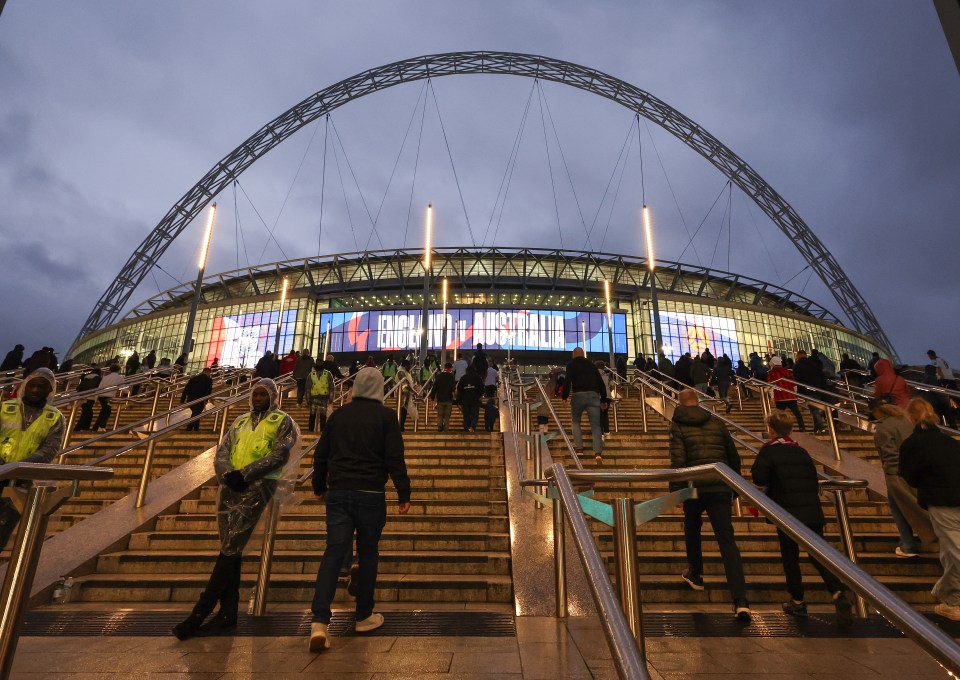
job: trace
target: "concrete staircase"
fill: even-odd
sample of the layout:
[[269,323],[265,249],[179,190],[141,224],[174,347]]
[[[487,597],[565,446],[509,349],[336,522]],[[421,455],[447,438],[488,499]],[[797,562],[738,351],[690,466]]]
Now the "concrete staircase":
[[[508,604],[513,601],[502,438],[499,433],[472,434],[424,432],[422,414],[419,433],[413,433],[410,422],[405,437],[407,464],[413,487],[412,509],[405,517],[397,514],[393,488],[388,488],[388,521],[382,537],[377,598],[379,602]],[[204,585],[218,550],[215,510],[216,487],[211,483],[155,519],[151,526],[131,535],[123,546],[100,556],[90,574],[77,577],[71,593],[71,602],[95,603],[107,609],[135,603],[193,602]],[[310,603],[318,564],[325,545],[324,507],[309,491],[309,483],[295,492],[299,503],[287,508],[280,522],[270,587],[270,602]],[[64,525],[102,504],[129,491],[130,482],[139,477],[140,459],[133,458],[129,465],[113,463],[118,475],[112,482],[73,501],[60,518]],[[216,442],[216,433],[179,434],[155,454],[157,473],[169,469]],[[255,537],[245,552],[243,593],[254,584],[259,557],[259,540]],[[306,431],[309,412],[289,398],[282,406],[301,426],[306,447],[318,436]],[[309,470],[313,458],[307,455],[300,465],[303,472]],[[345,588],[337,596],[347,601]]]
[[[729,603],[719,551],[706,518],[704,532],[705,581],[707,590],[694,593],[678,576],[686,565],[681,509],[674,508],[657,519],[639,527],[638,538],[644,602],[663,607],[701,603]],[[893,556],[899,537],[885,502],[870,501],[864,491],[847,492],[847,496],[859,560],[862,567],[908,602],[928,606],[935,602],[929,591],[941,573],[938,557],[930,555],[905,560]],[[670,467],[667,421],[648,408],[648,433],[642,433],[639,398],[634,390],[619,405],[620,433],[611,433],[606,441],[602,469],[653,469]],[[783,602],[786,595],[777,539],[773,525],[760,518],[751,517],[744,509],[743,517],[734,517],[734,525],[744,563],[750,601],[762,605]],[[665,495],[667,487],[661,483],[598,484],[593,497],[601,501],[626,496],[639,500]],[[839,433],[842,447],[879,465],[870,435],[857,431]],[[745,401],[741,412],[735,402],[730,417],[754,431],[762,431],[763,415],[759,400]],[[802,567],[809,602],[827,602],[827,595],[814,568],[805,560]],[[612,529],[591,519],[596,538],[613,574]],[[839,534],[832,502],[824,495],[827,539],[840,549]],[[598,469],[591,453],[588,422],[584,416],[584,469]],[[553,458],[571,465],[563,440],[558,437],[549,442]],[[569,404],[556,399],[552,402],[562,423],[569,430]],[[755,456],[751,451],[741,446],[743,473],[747,478]]]

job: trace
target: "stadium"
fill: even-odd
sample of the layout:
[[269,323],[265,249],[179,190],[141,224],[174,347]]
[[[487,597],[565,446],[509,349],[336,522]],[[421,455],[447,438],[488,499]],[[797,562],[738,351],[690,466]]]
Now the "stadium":
[[[659,309],[662,346],[668,358],[708,348],[735,361],[751,353],[786,353],[815,347],[836,362],[844,352],[863,363],[874,352],[896,356],[888,339],[867,303],[830,252],[796,212],[751,166],[697,123],[638,87],[593,69],[546,57],[503,52],[458,52],[411,59],[368,70],[315,93],[265,125],[215,164],[167,213],[133,253],[91,312],[68,354],[77,361],[98,362],[139,351],[174,358],[192,346],[187,362],[190,370],[217,360],[223,365],[252,366],[267,351],[331,351],[342,362],[420,349],[423,331],[427,348],[461,351],[481,342],[490,350],[516,354],[521,364],[554,363],[579,344],[594,354],[650,355],[656,344],[654,309]],[[428,245],[391,250],[361,251],[255,265],[207,276],[201,275],[130,308],[131,296],[171,244],[247,168],[290,135],[352,100],[404,83],[463,74],[499,74],[556,82],[608,99],[662,127],[713,165],[781,230],[834,297],[844,317],[838,317],[821,304],[780,286],[738,273],[670,261],[649,261],[638,255],[550,249],[481,246],[432,248]]]
[[[584,344],[588,352],[607,356],[611,342],[603,280],[610,281],[613,350],[619,355],[651,354],[654,346],[649,268],[644,257],[555,250],[445,248],[433,250],[428,308],[428,349],[439,350],[443,333],[443,278],[448,284],[446,350],[470,350],[479,342],[500,353],[515,352],[519,363],[555,363],[565,359],[573,347]],[[216,357],[222,365],[251,366],[279,340],[279,352],[308,348],[315,355],[326,348],[343,364],[372,355],[381,363],[387,354],[401,355],[419,349],[424,284],[423,253],[414,249],[342,254],[288,261],[221,273],[203,278],[191,363],[209,365]],[[674,360],[685,351],[725,353],[734,361],[751,353],[786,352],[815,347],[835,360],[844,352],[864,363],[874,351],[886,353],[886,349],[867,336],[848,329],[827,309],[804,297],[771,284],[732,273],[662,261],[655,270],[665,353]],[[146,299],[121,321],[84,338],[76,348],[76,360],[91,362],[155,350],[158,356],[178,357],[194,292],[193,282]]]

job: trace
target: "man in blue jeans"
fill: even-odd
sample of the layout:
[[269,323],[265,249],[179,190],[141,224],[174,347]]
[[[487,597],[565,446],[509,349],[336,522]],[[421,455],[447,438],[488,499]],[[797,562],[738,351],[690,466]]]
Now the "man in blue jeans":
[[[684,529],[688,568],[680,576],[694,591],[703,591],[702,516],[706,511],[718,543],[736,619],[746,622],[751,620],[751,612],[746,596],[746,585],[740,553],[735,541],[731,515],[732,492],[724,483],[708,480],[694,482],[698,498],[683,501]],[[669,432],[671,466],[677,469],[719,462],[725,463],[739,475],[741,468],[741,460],[734,441],[723,423],[699,405],[697,392],[686,388],[677,395],[679,403],[674,412]],[[671,484],[672,489],[687,486],[685,482]]]
[[328,627],[340,569],[356,535],[358,566],[351,573],[350,590],[356,589],[355,630],[361,634],[383,626],[384,616],[373,611],[379,556],[378,548],[387,513],[385,487],[389,475],[397,489],[400,514],[406,514],[410,507],[411,489],[404,458],[404,444],[396,414],[383,405],[384,383],[382,374],[376,367],[367,367],[356,373],[350,402],[333,413],[327,422],[314,457],[313,492],[326,503],[327,545],[319,567],[312,606],[313,620],[309,646],[310,652],[320,652],[330,647]]
[[607,388],[596,366],[586,358],[583,348],[576,347],[573,351],[573,359],[566,369],[566,377],[562,389],[562,397],[564,401],[571,395],[571,416],[575,450],[578,456],[583,454],[583,440],[580,422],[584,411],[587,413],[591,429],[592,447],[597,463],[602,463],[603,445],[601,419],[601,410],[607,408]]

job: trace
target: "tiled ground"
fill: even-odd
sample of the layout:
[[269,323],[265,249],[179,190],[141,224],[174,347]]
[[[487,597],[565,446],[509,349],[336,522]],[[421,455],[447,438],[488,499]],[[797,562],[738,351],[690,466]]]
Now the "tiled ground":
[[[566,624],[551,618],[525,617],[517,618],[517,638],[359,637],[335,638],[331,649],[317,656],[308,652],[306,638],[277,637],[203,638],[181,643],[171,637],[38,637],[22,638],[11,678],[15,680],[140,680],[200,679],[205,680],[283,680],[302,678],[357,680],[413,679],[420,680],[492,680],[496,678],[523,680],[567,678],[617,678],[602,631],[595,618],[572,618]],[[890,639],[710,638],[649,638],[646,645],[653,680],[770,678],[782,680],[831,680],[944,678],[948,675],[907,640]]]

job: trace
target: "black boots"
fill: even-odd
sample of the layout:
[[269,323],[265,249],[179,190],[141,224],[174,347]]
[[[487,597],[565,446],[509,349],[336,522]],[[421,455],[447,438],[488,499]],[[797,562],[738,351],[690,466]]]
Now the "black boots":
[[[236,627],[239,599],[242,555],[227,556],[220,552],[207,585],[189,616],[174,627],[173,634],[180,640],[186,640],[199,635],[208,635],[231,631]],[[204,625],[205,620],[213,610],[219,600],[220,606],[218,613]]]
[[316,419],[316,414],[312,411],[309,416],[308,425],[308,431],[312,432],[315,431]]

